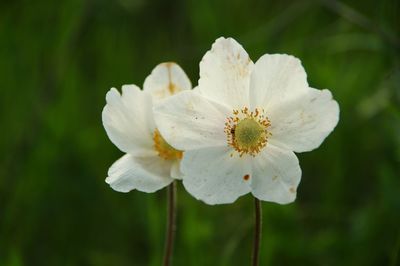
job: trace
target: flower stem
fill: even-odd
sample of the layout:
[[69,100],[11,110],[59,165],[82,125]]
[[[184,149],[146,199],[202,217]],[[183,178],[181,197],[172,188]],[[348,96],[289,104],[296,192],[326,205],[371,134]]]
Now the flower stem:
[[163,263],[164,266],[169,266],[171,262],[172,252],[173,254],[173,248],[174,238],[176,227],[176,181],[173,181],[167,188],[167,221],[166,236]]
[[256,198],[254,198],[255,206],[255,221],[254,238],[253,247],[252,262],[252,266],[258,266],[259,264],[259,260],[260,244],[261,238],[262,218],[262,212],[260,200]]

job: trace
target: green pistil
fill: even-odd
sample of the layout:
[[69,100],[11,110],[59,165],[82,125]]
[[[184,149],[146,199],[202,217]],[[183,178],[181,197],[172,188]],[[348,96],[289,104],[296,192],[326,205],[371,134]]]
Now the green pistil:
[[245,118],[238,123],[235,129],[235,139],[237,144],[241,149],[246,148],[250,148],[258,146],[262,137],[264,133],[264,129],[258,122],[251,118]]

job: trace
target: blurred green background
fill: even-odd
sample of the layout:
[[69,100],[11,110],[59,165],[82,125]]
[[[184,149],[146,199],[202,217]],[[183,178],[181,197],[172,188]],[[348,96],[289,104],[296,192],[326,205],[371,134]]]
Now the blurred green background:
[[[27,265],[160,265],[164,242],[166,190],[148,194],[135,191],[125,194],[114,192],[104,181],[108,167],[123,154],[107,138],[101,122],[101,112],[105,102],[105,94],[109,87],[132,83],[141,85],[154,66],[163,61],[176,61],[185,69],[195,85],[198,78],[198,62],[218,36],[234,37],[243,45],[254,61],[265,53],[288,53],[299,57],[306,69],[311,87],[330,89],[341,107],[341,119],[336,129],[318,150],[299,155],[303,173],[296,203],[283,206],[264,202],[261,265],[400,265],[400,4],[398,0],[374,1],[301,1],[177,0],[165,1],[127,0],[62,0],[14,1],[0,0],[0,116],[1,120],[0,157],[0,265],[14,266]],[[230,205],[208,206],[191,198],[179,183],[178,228],[173,265],[249,265],[253,232],[253,201],[249,194]]]

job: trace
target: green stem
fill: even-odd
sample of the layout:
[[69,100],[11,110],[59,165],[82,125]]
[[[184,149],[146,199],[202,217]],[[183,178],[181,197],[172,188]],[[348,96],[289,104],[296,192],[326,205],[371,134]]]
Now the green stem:
[[262,222],[262,212],[260,200],[256,198],[254,198],[255,206],[255,219],[254,238],[253,247],[252,262],[252,266],[258,266],[259,264],[259,257],[260,249]]
[[173,181],[167,188],[167,223],[166,236],[163,263],[164,266],[170,266],[173,250],[174,239],[176,227],[176,181]]

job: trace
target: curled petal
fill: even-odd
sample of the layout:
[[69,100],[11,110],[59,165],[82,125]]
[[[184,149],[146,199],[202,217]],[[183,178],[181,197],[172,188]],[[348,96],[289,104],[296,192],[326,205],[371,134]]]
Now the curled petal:
[[170,176],[171,163],[162,159],[157,156],[143,157],[137,157],[127,154],[118,160],[110,167],[106,181],[114,190],[121,192],[128,192],[135,189],[144,192],[154,192],[170,184],[174,180],[168,176]]
[[122,88],[122,96],[114,87],[107,93],[106,98],[107,103],[102,112],[102,117],[103,125],[110,139],[121,151],[135,155],[142,155],[140,156],[154,154],[152,135],[155,129],[154,119],[152,113],[152,103],[151,96],[143,92],[135,85],[124,85]]

